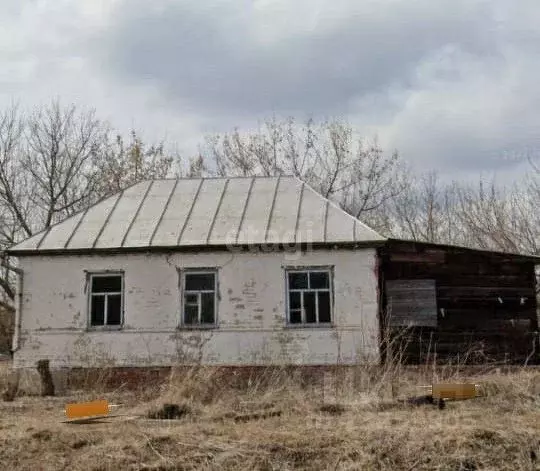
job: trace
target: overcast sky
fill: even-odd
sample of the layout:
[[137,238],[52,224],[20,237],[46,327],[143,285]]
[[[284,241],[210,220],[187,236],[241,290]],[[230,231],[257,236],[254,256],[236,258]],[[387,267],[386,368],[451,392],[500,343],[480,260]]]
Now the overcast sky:
[[95,107],[99,115],[124,131],[135,125],[151,140],[165,137],[187,151],[194,150],[204,133],[250,127],[271,114],[318,118],[344,117],[368,137],[377,134],[385,149],[396,150],[419,169],[436,169],[448,177],[494,173],[503,178],[523,172],[526,155],[540,156],[540,5],[537,0],[435,0],[189,0],[0,0],[0,107],[15,100],[31,107],[59,96],[63,102]]

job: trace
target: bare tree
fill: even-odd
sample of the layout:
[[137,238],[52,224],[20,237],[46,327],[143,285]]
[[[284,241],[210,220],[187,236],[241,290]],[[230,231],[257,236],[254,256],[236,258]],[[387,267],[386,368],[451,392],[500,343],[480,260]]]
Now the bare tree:
[[367,218],[378,208],[401,192],[403,185],[397,152],[387,157],[376,141],[368,142],[357,135],[347,123],[338,121],[315,123],[312,119],[298,126],[292,117],[281,121],[273,118],[260,125],[256,131],[240,132],[237,128],[233,132],[215,135],[208,138],[201,154],[209,167],[214,167],[216,175],[266,175],[293,174],[303,179],[325,196],[337,202],[346,210],[357,217]]
[[540,254],[540,218],[538,210],[539,201],[538,193],[532,180],[527,187],[526,180],[509,188],[497,187],[494,181],[486,183],[481,181],[476,188],[464,186],[460,188],[458,217],[470,239],[471,245],[483,248],[536,255]]
[[200,154],[199,156],[189,159],[189,164],[186,176],[190,178],[199,178],[208,172],[208,168],[207,168],[203,158]]
[[520,181],[510,186],[499,185],[493,180],[480,179],[477,184],[467,184],[458,182],[444,183],[433,172],[417,175],[405,174],[406,188],[376,211],[376,215],[380,222],[381,232],[390,236],[430,242],[461,245],[476,248],[522,253],[536,255],[540,254],[540,212],[538,208],[540,204],[539,172],[531,160],[532,171]]
[[92,173],[92,158],[99,150],[101,144],[100,123],[93,117],[93,112],[77,113],[74,107],[61,108],[58,102],[54,102],[48,107],[42,108],[27,116],[20,112],[18,107],[14,106],[0,114],[0,219],[2,226],[0,233],[0,243],[3,248],[29,236],[77,210],[95,190],[95,180]]
[[26,195],[32,204],[34,218],[27,226],[39,230],[77,211],[90,197],[96,191],[97,183],[93,166],[93,159],[101,152],[104,145],[104,128],[101,122],[95,118],[94,110],[78,112],[74,105],[62,107],[58,101],[53,101],[50,106],[38,109],[27,118],[25,124],[25,141],[22,147],[23,153],[22,157],[24,170],[33,190]]
[[[540,161],[535,161],[531,158],[529,158],[529,162],[531,167],[531,173],[528,174],[526,178],[526,189],[528,198],[537,209],[540,202]],[[537,226],[540,226],[540,211],[536,211],[536,222]],[[540,232],[540,227],[537,231]]]
[[[110,137],[114,134],[107,124],[97,119],[93,110],[78,110],[74,105],[62,107],[57,100],[28,114],[20,112],[19,107],[15,105],[0,113],[0,245],[2,250],[46,228],[99,199],[143,179],[166,177],[173,169],[175,159],[164,151],[164,145],[147,146],[133,130],[130,141],[126,144],[121,136]],[[9,272],[3,267],[0,276],[0,306],[7,307],[15,295]]]
[[94,199],[115,193],[132,184],[142,180],[164,178],[171,175],[175,168],[175,165],[180,163],[179,155],[173,155],[165,151],[164,142],[154,145],[146,145],[134,129],[130,134],[130,139],[127,143],[121,135],[117,134],[112,139],[107,132],[105,144],[93,161],[93,175],[96,180],[96,187],[94,191]]
[[22,138],[24,127],[20,118],[18,106],[14,105],[0,115],[0,218],[1,222],[0,231],[2,248],[11,245],[16,239],[17,235],[21,232],[26,235],[30,235],[32,231],[29,221],[29,201],[24,201],[23,195],[33,191],[24,171],[23,161]]
[[378,212],[384,215],[385,224],[383,232],[391,236],[414,240],[436,243],[463,243],[463,233],[455,220],[457,189],[457,183],[443,183],[436,172],[430,172],[418,175],[406,172],[403,177],[406,184],[402,192],[386,204]]

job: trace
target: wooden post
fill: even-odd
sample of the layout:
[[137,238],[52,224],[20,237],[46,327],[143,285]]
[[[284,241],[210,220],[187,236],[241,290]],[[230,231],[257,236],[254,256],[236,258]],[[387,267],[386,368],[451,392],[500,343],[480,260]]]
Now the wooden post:
[[8,381],[8,385],[2,393],[2,400],[8,402],[13,402],[18,392],[19,387],[20,371],[19,369],[14,369],[11,373]]
[[49,365],[49,360],[45,359],[37,361],[37,369],[40,376],[41,384],[41,396],[55,396],[55,390],[53,381],[52,376],[50,372]]

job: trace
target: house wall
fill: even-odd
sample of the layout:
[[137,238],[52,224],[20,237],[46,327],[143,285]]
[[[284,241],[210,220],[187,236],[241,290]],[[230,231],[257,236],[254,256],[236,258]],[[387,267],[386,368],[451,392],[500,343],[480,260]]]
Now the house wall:
[[[39,359],[48,358],[52,367],[102,366],[167,366],[179,364],[252,365],[277,364],[321,364],[350,363],[378,358],[378,291],[375,249],[318,251],[296,254],[283,252],[263,253],[186,253],[91,256],[44,256],[22,257],[19,261],[24,273],[24,282],[20,348],[14,355],[14,367],[33,367]],[[286,327],[285,266],[329,265],[334,267],[334,327]],[[218,267],[219,271],[218,327],[211,330],[184,330],[178,328],[180,317],[180,293],[178,268]],[[88,331],[87,326],[87,293],[85,289],[86,271],[108,270],[125,271],[125,322],[122,331]]]

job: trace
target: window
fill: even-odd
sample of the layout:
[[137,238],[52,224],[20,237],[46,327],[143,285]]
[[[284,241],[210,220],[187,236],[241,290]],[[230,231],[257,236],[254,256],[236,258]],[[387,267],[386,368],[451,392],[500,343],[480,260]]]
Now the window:
[[291,324],[327,324],[331,323],[331,304],[332,306],[331,273],[329,269],[305,269],[301,270],[287,270],[288,321]]
[[90,274],[90,300],[89,304],[90,318],[90,327],[118,327],[122,325],[123,309],[123,275],[118,273],[113,274],[109,273],[98,274]]
[[206,326],[215,325],[216,321],[217,291],[217,273],[213,270],[208,270],[200,271],[184,271],[183,288],[183,324],[187,326]]
[[389,325],[395,327],[414,326],[437,327],[437,308],[436,285],[435,280],[427,279],[411,280],[392,280],[386,282],[387,307],[389,315]]

